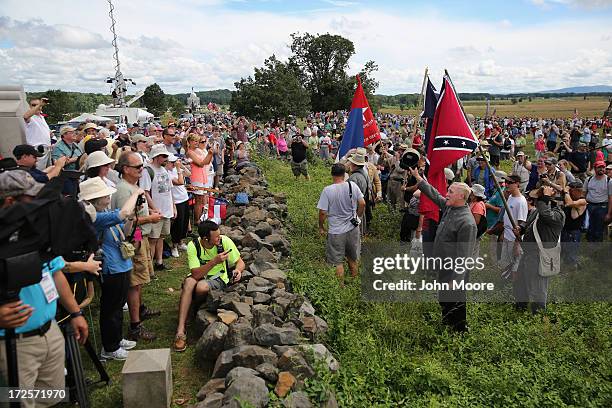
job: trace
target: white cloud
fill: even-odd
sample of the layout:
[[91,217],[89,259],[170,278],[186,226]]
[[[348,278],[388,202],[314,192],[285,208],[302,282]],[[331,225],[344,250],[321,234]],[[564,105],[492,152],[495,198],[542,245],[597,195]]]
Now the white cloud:
[[[410,15],[374,10],[361,11],[356,7],[342,12],[302,13],[241,12],[218,7],[224,0],[180,0],[175,2],[153,0],[120,2],[115,5],[122,71],[124,75],[137,81],[138,89],[156,81],[167,92],[186,92],[193,86],[197,89],[231,88],[243,76],[252,75],[254,66],[261,66],[265,58],[274,53],[281,59],[287,58],[291,32],[340,34],[354,41],[356,52],[350,63],[351,72],[357,72],[367,60],[373,59],[380,67],[376,77],[380,84],[379,93],[419,92],[425,66],[429,66],[432,78],[438,85],[444,68],[448,69],[460,92],[503,92],[551,89],[572,85],[609,84],[612,55],[609,45],[610,33],[604,20],[593,19],[570,22],[558,21],[527,26],[492,20],[472,21],[445,18],[434,12]],[[0,44],[15,44],[10,48],[0,48],[0,83],[23,83],[29,91],[55,88],[100,92],[109,92],[104,78],[114,73],[108,13],[105,2],[79,2],[60,0],[54,2],[3,0],[3,12],[11,17],[0,17]]]
[[579,7],[591,9],[596,8],[606,8],[612,6],[612,0],[529,0],[534,4],[541,7],[548,8],[554,5],[566,5],[574,7]]

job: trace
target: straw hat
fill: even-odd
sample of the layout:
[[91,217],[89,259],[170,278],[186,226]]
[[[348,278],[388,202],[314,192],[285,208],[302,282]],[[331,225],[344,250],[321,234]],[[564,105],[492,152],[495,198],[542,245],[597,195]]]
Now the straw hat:
[[104,197],[112,194],[116,192],[116,189],[108,186],[100,177],[95,177],[86,180],[80,183],[79,186],[80,191],[79,196],[79,200],[83,200],[87,201],[98,198]]
[[479,184],[473,184],[471,188],[472,192],[474,195],[475,196],[486,200],[485,187]]
[[89,129],[96,129],[97,131],[97,126],[93,123],[89,122],[91,123],[88,123],[84,126],[83,131],[85,131]]
[[115,163],[115,161],[107,156],[105,152],[101,151],[94,151],[88,155],[85,164],[85,169],[93,168]]
[[66,125],[67,126],[63,126],[60,130],[60,136],[62,136],[66,133],[72,131],[76,131],[76,129],[74,127]]

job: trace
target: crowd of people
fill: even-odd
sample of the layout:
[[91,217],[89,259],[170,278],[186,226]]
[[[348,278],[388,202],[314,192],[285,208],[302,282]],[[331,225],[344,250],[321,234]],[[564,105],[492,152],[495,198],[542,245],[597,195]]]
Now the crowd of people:
[[[178,258],[182,250],[187,255],[190,274],[183,282],[174,349],[181,352],[186,349],[185,325],[192,300],[240,279],[245,266],[232,239],[220,234],[218,224],[208,219],[209,196],[215,193],[230,169],[249,166],[252,154],[287,160],[296,179],[309,180],[308,161],[321,160],[331,165],[332,184],[324,189],[318,203],[320,233],[327,236],[326,255],[343,285],[345,259],[352,276],[357,276],[362,236],[367,233],[376,205],[386,204],[391,211],[403,213],[398,238],[403,243],[423,240],[426,256],[449,248],[443,243],[470,243],[454,247],[452,256],[479,256],[481,238],[489,235],[490,249],[504,277],[513,277],[516,306],[524,309],[529,302],[534,312],[545,307],[548,276],[538,273],[538,253],[523,251],[519,242],[554,243],[561,239],[565,263],[574,269],[579,266],[578,247],[583,233],[591,243],[606,240],[606,226],[612,218],[612,140],[608,119],[547,120],[530,118],[476,119],[472,124],[483,148],[445,169],[449,190],[444,198],[424,179],[425,156],[422,126],[418,118],[388,114],[376,114],[381,140],[373,145],[351,149],[345,157],[336,157],[348,117],[347,112],[312,113],[301,127],[294,118],[262,124],[218,110],[162,126],[158,123],[124,125],[87,123],[61,127],[57,136],[49,128],[42,113],[46,101],[35,98],[24,116],[27,143],[14,147],[13,158],[4,158],[0,184],[3,207],[32,200],[43,185],[64,174],[63,194],[78,199],[90,216],[103,252],[102,263],[91,256],[85,261],[66,265],[63,272],[82,271],[101,276],[100,318],[101,358],[124,360],[136,343],[157,338],[142,322],[160,315],[142,302],[147,283],[169,268],[164,262],[165,255]],[[46,335],[53,326],[54,302],[47,308],[30,308],[37,300],[23,299],[0,307],[0,328],[15,328],[22,342],[31,336]],[[88,328],[60,270],[52,274],[61,302],[72,317],[77,333],[86,339]],[[464,292],[451,300],[441,298],[443,321],[458,331],[467,331]],[[421,196],[427,196],[441,209],[439,222],[418,212]],[[399,165],[407,152],[421,157],[412,170]],[[56,371],[59,351],[53,353],[54,358],[37,365],[39,374],[47,367]],[[123,333],[123,310],[129,313],[128,333]],[[33,373],[29,387],[45,377]],[[441,274],[441,279],[454,279],[452,274]],[[192,232],[198,239],[187,240]]]

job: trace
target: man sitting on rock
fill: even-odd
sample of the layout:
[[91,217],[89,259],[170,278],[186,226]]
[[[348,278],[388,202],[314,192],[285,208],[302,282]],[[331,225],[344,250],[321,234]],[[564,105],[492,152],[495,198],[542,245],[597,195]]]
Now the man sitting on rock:
[[194,298],[202,298],[212,290],[223,290],[230,282],[234,283],[240,281],[245,265],[236,246],[232,240],[226,236],[220,234],[219,227],[216,223],[210,220],[206,220],[199,224],[198,229],[199,240],[190,242],[187,246],[188,265],[191,273],[187,276],[183,283],[179,306],[179,318],[174,347],[175,351],[180,352],[184,351],[187,347],[185,327],[188,313]]

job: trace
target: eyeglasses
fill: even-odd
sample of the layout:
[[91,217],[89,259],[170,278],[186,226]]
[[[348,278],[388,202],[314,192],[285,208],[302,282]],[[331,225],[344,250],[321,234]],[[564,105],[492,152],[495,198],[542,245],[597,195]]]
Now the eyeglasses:
[[143,168],[145,166],[142,164],[137,165],[133,166],[129,165],[125,167],[127,167],[137,169],[139,170]]

